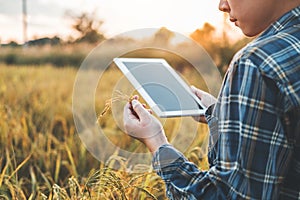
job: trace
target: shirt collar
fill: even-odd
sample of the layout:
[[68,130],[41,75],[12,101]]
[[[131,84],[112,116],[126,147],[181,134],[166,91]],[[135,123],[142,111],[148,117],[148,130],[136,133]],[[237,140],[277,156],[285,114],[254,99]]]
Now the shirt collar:
[[268,28],[261,34],[260,38],[263,37],[276,34],[277,33],[282,30],[292,26],[299,25],[300,23],[300,6],[297,7],[291,10],[285,14],[276,21]]

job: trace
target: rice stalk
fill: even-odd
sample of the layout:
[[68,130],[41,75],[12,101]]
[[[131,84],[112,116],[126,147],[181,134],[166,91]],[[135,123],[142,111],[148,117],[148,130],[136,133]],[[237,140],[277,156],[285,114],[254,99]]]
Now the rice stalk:
[[84,191],[86,191],[90,194],[88,195],[91,196],[90,192],[93,188],[100,187],[99,184],[99,182],[101,175],[99,170],[92,169],[89,173],[86,181],[84,185]]
[[55,182],[58,182],[60,170],[61,164],[61,154],[60,151],[57,155],[55,166],[54,179]]
[[47,200],[48,198],[45,194],[41,193],[41,196],[42,200]]
[[[145,176],[145,180],[144,178],[143,185],[144,187],[150,185],[150,174],[149,173],[148,174],[144,174]],[[141,194],[141,199],[142,199],[146,198],[145,194],[149,195],[150,193],[151,197],[153,196],[149,191],[145,189],[146,190],[142,192],[145,192]]]
[[27,199],[21,187],[16,185],[14,187],[16,192],[17,198],[19,200],[26,200]]
[[59,185],[55,184],[53,186],[53,199],[56,200],[63,200],[70,199],[65,189],[60,187]]
[[17,197],[15,191],[14,186],[7,178],[5,181],[5,185],[6,185],[10,193],[11,197],[11,199],[17,199]]
[[116,195],[120,196],[121,199],[123,199],[127,200],[128,198],[126,194],[126,191],[127,185],[126,181],[119,177],[116,172],[113,171],[109,169],[106,169],[102,174],[100,180],[100,186],[103,186],[112,192],[112,195]]
[[45,174],[44,174],[38,166],[35,166],[37,170],[41,176],[43,180],[45,183],[45,185],[50,192],[52,190],[52,186]]
[[75,162],[71,151],[67,144],[65,142],[64,147],[65,145],[65,149],[67,153],[69,160],[71,164],[71,167],[73,175],[75,175],[77,178],[78,174],[76,168]]
[[158,200],[154,195],[145,188],[144,187],[136,186],[132,186],[137,189],[138,189],[138,190],[143,192],[141,195],[140,199],[146,199],[146,196],[142,195],[145,194],[152,199],[157,200]]
[[108,159],[105,163],[106,167],[111,169],[115,168],[116,164],[116,161],[120,166],[118,168],[121,172],[121,170],[125,171],[126,169],[126,158],[122,157],[118,155],[117,154],[118,150],[116,150],[116,152],[108,158]]
[[0,199],[3,200],[10,200],[10,198],[5,195],[0,195]]
[[25,138],[25,133],[26,135],[26,139],[24,139],[22,141],[22,147],[24,147],[28,146],[26,142],[28,142],[28,137],[29,139],[28,135],[29,131],[28,132],[28,127],[27,125],[25,116],[22,116],[20,122],[23,129],[23,137]]
[[109,99],[105,101],[105,105],[104,108],[98,117],[97,122],[95,123],[99,123],[99,122],[104,115],[111,110],[112,105],[114,102],[125,101],[131,102],[133,100],[133,96],[131,97],[125,94],[118,90],[116,90],[117,95],[116,96]]
[[29,198],[30,199],[34,199],[36,198],[37,184],[36,176],[35,174],[32,166],[29,167],[29,171],[31,178],[31,188],[32,192]]
[[19,170],[21,168],[25,165],[32,155],[32,153],[30,153],[30,155],[25,158],[16,168],[10,175],[8,178],[9,181]]
[[6,163],[3,169],[2,168],[2,172],[0,176],[0,189],[3,183],[4,179],[4,178],[6,174],[6,172],[8,169],[10,161],[9,155],[8,154],[6,150]]
[[[152,190],[154,186],[152,186],[150,187],[152,181],[153,173],[149,171],[150,172],[140,174],[135,176],[131,178],[128,182],[129,187],[133,188],[136,192],[138,193],[133,195],[135,196],[139,196],[140,199],[145,199],[148,197],[150,197],[152,199],[157,199],[153,193],[148,190],[149,189],[151,189]],[[140,195],[139,192],[142,192]]]
[[77,179],[72,176],[72,178],[71,176],[68,180],[68,184],[70,193],[71,200],[76,200],[74,199],[80,198],[84,195],[83,194],[81,190],[80,184],[78,183]]

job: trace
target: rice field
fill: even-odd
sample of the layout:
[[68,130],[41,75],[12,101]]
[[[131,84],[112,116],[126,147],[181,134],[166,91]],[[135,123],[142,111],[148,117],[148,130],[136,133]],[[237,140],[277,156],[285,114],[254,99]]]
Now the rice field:
[[[117,117],[126,101],[122,100],[111,103],[111,109],[107,111],[97,124],[103,131],[114,147],[111,151],[106,148],[100,149],[104,159],[100,160],[95,157],[93,153],[86,148],[86,144],[80,138],[82,133],[78,133],[74,123],[72,108],[72,93],[77,70],[71,67],[56,68],[49,65],[35,66],[9,66],[1,64],[0,69],[0,174],[0,199],[108,199],[166,199],[163,182],[152,170],[148,164],[132,164],[132,158],[120,153],[120,149],[130,153],[147,153],[145,147],[138,142],[125,135],[122,130],[121,119]],[[187,136],[191,128],[190,124],[195,124],[192,119],[170,119],[162,121],[170,140],[180,149],[185,142],[190,144],[183,148],[185,155],[203,169],[207,169],[207,161],[205,155],[205,148],[200,148],[206,145],[207,131],[206,125],[197,125],[195,129],[192,142]],[[108,99],[112,98],[118,91],[129,96],[135,92],[121,80],[121,74],[112,66],[102,77],[96,90],[95,97],[95,109],[98,117],[104,109]],[[98,148],[106,144],[98,144]],[[191,73],[187,71],[186,78]],[[194,81],[191,76],[189,80]],[[142,160],[134,161],[138,163]]]

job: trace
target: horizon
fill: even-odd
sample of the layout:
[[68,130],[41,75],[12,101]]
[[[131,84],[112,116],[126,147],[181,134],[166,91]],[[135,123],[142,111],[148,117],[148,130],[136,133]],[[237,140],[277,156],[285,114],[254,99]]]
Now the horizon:
[[[58,0],[27,0],[27,13],[28,17],[27,24],[27,41],[40,38],[57,36],[65,40],[69,37],[77,34],[71,27],[73,21],[65,15],[68,11],[78,15],[85,12],[90,13],[95,12],[96,19],[104,21],[99,30],[108,38],[136,29],[147,28],[159,28],[164,27],[172,31],[188,36],[197,29],[201,29],[204,23],[209,23],[215,27],[218,31],[222,31],[222,27],[224,22],[224,14],[217,9],[218,1],[216,0],[204,4],[196,0],[189,0],[183,3],[178,0],[164,0],[162,3],[157,0],[132,0],[124,1],[112,0],[108,1],[100,0],[79,0],[62,2]],[[1,5],[0,12],[0,26],[4,28],[0,32],[0,43],[8,43],[12,41],[19,43],[23,43],[24,39],[23,35],[22,14],[22,2],[19,0],[0,0]],[[241,34],[230,24],[234,37],[240,37]],[[198,8],[202,6],[202,11]]]

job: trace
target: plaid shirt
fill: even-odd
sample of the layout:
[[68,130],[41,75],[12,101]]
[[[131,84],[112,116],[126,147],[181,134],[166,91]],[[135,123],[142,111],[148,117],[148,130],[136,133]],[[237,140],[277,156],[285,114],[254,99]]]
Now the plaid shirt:
[[208,109],[207,118],[210,129],[210,140],[208,157],[210,166],[209,170],[205,171],[199,169],[171,145],[162,145],[155,154],[153,160],[153,165],[156,172],[166,182],[167,196],[171,199],[260,199],[268,200],[273,199],[300,199],[300,7],[297,7],[284,15],[252,42],[235,55],[226,75],[216,104],[213,109]]

